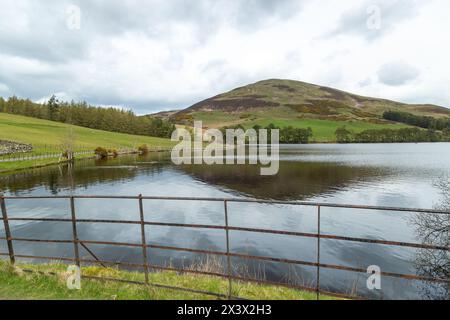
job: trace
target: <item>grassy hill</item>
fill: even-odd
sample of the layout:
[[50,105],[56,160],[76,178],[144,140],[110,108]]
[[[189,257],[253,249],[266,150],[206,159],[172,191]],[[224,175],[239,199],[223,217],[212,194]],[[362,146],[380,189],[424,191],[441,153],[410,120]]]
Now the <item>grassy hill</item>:
[[[109,149],[136,149],[139,145],[146,144],[150,147],[166,147],[173,144],[169,139],[118,133],[98,130],[45,120],[22,116],[3,113],[0,113],[0,140],[6,140],[29,144],[33,145],[33,151],[25,154],[12,155],[13,158],[20,156],[33,156],[54,154],[54,156],[44,158],[10,162],[0,162],[0,173],[3,173],[26,168],[40,166],[57,163],[62,150],[61,144],[63,144],[70,135],[75,151],[93,151],[96,147],[101,147]],[[86,154],[84,155],[77,155],[77,159],[93,155],[91,154]],[[0,156],[1,159],[10,156]]]
[[0,113],[0,139],[26,143],[38,146],[46,145],[59,145],[72,130],[76,145],[94,149],[99,146],[105,147],[126,148],[131,148],[140,144],[146,144],[150,146],[169,146],[171,143],[169,139],[151,137],[126,134],[105,131],[70,125],[62,123],[22,116],[3,113]]
[[188,123],[194,120],[202,120],[206,127],[216,128],[240,124],[247,128],[256,124],[265,125],[272,123],[279,126],[312,127],[314,134],[313,141],[326,142],[335,141],[334,133],[336,128],[346,125],[348,129],[358,132],[366,129],[399,128],[407,126],[382,119],[383,112],[388,110],[409,112],[413,114],[437,117],[450,117],[450,109],[432,105],[411,105],[388,100],[360,96],[334,89],[297,81],[272,79],[262,81],[232,90],[197,103],[188,108],[175,113],[171,112],[166,115],[177,123]]

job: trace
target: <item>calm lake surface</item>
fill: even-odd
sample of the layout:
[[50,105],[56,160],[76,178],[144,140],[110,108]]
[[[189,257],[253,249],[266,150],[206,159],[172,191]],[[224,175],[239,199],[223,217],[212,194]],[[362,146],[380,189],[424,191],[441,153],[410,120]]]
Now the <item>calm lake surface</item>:
[[[283,146],[280,152],[280,170],[277,176],[259,176],[259,166],[241,165],[208,166],[204,165],[176,166],[171,163],[169,154],[161,153],[144,156],[123,156],[105,161],[88,160],[77,162],[72,169],[66,165],[30,170],[7,176],[0,176],[0,186],[5,195],[129,195],[203,197],[232,197],[254,199],[266,199],[421,208],[432,208],[443,204],[442,190],[436,184],[450,174],[450,143],[430,144],[304,145]],[[413,214],[405,213],[322,208],[321,232],[326,234],[410,242],[422,242]],[[379,265],[384,272],[420,274],[431,268],[423,265],[423,251],[416,249],[333,240],[321,240],[321,263],[342,265],[367,269],[371,265]],[[448,298],[448,286],[383,277],[380,291],[369,291],[366,287],[367,275],[322,268],[320,275],[322,289],[368,296],[374,298],[444,298]],[[303,206],[229,203],[229,222],[231,226],[249,227],[313,233],[317,231],[316,208]],[[315,262],[316,258],[316,239],[230,231],[232,252]],[[147,200],[143,203],[147,221],[223,225],[224,221],[223,203]],[[146,226],[147,243],[161,245],[225,251],[225,231],[171,227]],[[253,262],[233,258],[234,271],[274,280],[315,286],[316,272],[315,267],[285,265],[281,263]],[[84,199],[76,201],[77,218],[122,219],[139,220],[138,202],[134,200],[101,200]],[[6,200],[9,217],[71,217],[68,200]],[[79,239],[140,243],[140,225],[84,224],[80,223],[78,229]],[[13,236],[46,239],[71,239],[71,223],[21,222],[11,222]],[[14,242],[16,254],[73,257],[73,245]],[[148,256],[152,264],[186,266],[201,261],[201,257],[186,252],[166,251],[151,249]],[[142,263],[141,248],[113,247],[90,245],[91,249],[103,260],[137,262]],[[5,241],[0,241],[0,252],[7,252]],[[84,249],[81,253],[85,259],[92,259]],[[2,224],[0,234],[5,236]]]

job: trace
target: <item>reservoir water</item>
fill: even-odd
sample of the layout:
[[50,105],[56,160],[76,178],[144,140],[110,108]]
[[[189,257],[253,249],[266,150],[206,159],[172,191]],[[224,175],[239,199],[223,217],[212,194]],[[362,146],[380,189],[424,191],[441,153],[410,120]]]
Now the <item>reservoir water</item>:
[[[305,145],[282,146],[280,153],[280,170],[277,176],[260,176],[259,166],[249,165],[202,165],[176,166],[172,164],[168,153],[159,153],[142,156],[121,156],[114,159],[78,161],[72,168],[64,165],[41,168],[0,176],[1,191],[6,195],[130,195],[200,197],[227,197],[270,200],[311,201],[325,203],[423,208],[446,207],[450,203],[448,186],[444,183],[450,179],[450,143],[425,144]],[[376,265],[386,272],[448,276],[450,267],[448,252],[429,253],[419,249],[333,240],[321,240],[321,263],[342,265],[366,269],[369,265]],[[321,233],[345,236],[422,243],[428,215],[418,216],[411,213],[322,208]],[[449,299],[449,286],[394,278],[382,277],[381,290],[368,290],[366,284],[367,274],[327,269],[321,269],[321,286],[324,290],[358,294],[373,298]],[[229,222],[231,226],[249,227],[313,233],[317,231],[316,209],[312,207],[250,203],[229,203]],[[232,252],[314,262],[316,258],[316,239],[230,231]],[[223,204],[203,201],[179,201],[145,200],[144,205],[145,218],[149,221],[222,225],[224,221]],[[146,226],[147,243],[171,246],[224,251],[226,247],[224,231],[160,226]],[[315,267],[289,265],[278,263],[233,259],[234,271],[272,280],[314,286],[316,275]],[[134,200],[76,199],[77,218],[122,219],[139,220],[138,202]],[[34,200],[6,200],[9,217],[70,217],[69,200]],[[78,229],[79,239],[140,243],[140,225],[84,224],[80,223]],[[49,239],[71,239],[71,224],[63,222],[25,222],[11,221],[13,237]],[[73,246],[69,244],[55,244],[14,242],[16,254],[73,257]],[[182,266],[189,266],[201,260],[202,256],[184,252],[149,249],[151,264]],[[91,249],[103,260],[122,261],[142,263],[141,248],[90,245]],[[448,230],[437,238],[448,246]],[[0,252],[7,252],[6,242],[0,239]],[[84,258],[91,258],[84,249],[80,252]],[[0,235],[4,236],[3,225],[0,225]],[[439,261],[432,260],[438,254]]]

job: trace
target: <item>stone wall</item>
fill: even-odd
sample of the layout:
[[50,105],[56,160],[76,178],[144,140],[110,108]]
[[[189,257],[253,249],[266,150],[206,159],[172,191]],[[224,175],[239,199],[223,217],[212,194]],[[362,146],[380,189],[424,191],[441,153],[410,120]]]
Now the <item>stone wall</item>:
[[0,140],[0,155],[2,155],[14,153],[18,153],[29,152],[33,150],[33,149],[32,145],[20,143],[9,141],[4,140]]

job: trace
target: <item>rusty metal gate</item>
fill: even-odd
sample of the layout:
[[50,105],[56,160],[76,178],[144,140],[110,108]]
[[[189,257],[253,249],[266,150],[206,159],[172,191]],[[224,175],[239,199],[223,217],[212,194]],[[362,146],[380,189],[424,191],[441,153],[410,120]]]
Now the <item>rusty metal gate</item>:
[[[341,265],[325,264],[321,262],[320,250],[321,248],[320,239],[326,239],[423,249],[450,251],[450,247],[436,245],[350,237],[321,233],[321,208],[337,208],[400,212],[441,215],[450,215],[450,211],[427,209],[350,205],[306,202],[257,200],[229,198],[160,197],[154,196],[101,196],[72,195],[68,196],[0,196],[0,202],[5,232],[5,236],[0,238],[7,241],[8,253],[0,252],[0,256],[7,256],[13,265],[17,258],[27,259],[58,260],[74,263],[80,267],[84,264],[118,265],[126,267],[143,268],[146,281],[134,281],[125,279],[109,278],[83,275],[81,278],[106,281],[116,281],[140,285],[144,285],[208,295],[226,299],[241,299],[232,295],[233,280],[270,285],[282,286],[316,293],[319,300],[321,294],[338,297],[356,299],[363,298],[358,296],[323,290],[320,285],[320,269],[327,269],[341,270],[358,273],[367,273],[365,269]],[[272,204],[315,207],[317,218],[317,233],[311,233],[242,227],[229,225],[228,214],[228,203],[249,203]],[[315,262],[264,256],[258,256],[230,251],[230,236],[229,231],[239,231],[255,233],[274,234],[317,239],[317,256]],[[206,201],[223,203],[224,225],[188,224],[145,221],[144,215],[143,200],[190,201]],[[194,228],[224,230],[225,234],[226,251],[217,251],[149,244],[146,240],[145,226],[150,226]],[[316,281],[315,286],[308,286],[293,284],[289,284],[242,276],[233,274],[231,257],[314,267],[316,267]],[[155,249],[188,252],[226,257],[226,273],[212,272],[150,264],[147,249]],[[125,199],[138,201],[139,209],[139,220],[78,219],[76,215],[76,199]],[[149,282],[149,270],[171,271],[207,275],[228,279],[228,294],[198,290]],[[19,201],[26,199],[67,199],[69,203],[71,218],[8,217],[7,201]],[[86,239],[79,239],[76,226],[81,223],[128,224],[139,225],[141,233],[141,243],[98,241]],[[72,225],[71,239],[46,239],[18,238],[13,236],[9,225],[10,221],[68,222]],[[74,258],[14,254],[13,242],[29,242],[58,243],[73,244]],[[107,261],[99,259],[87,245],[91,244],[142,248],[142,264],[121,261]],[[450,278],[438,278],[419,275],[388,272],[381,272],[380,275],[397,278],[450,284]],[[94,259],[80,259],[79,249],[81,245]]]

